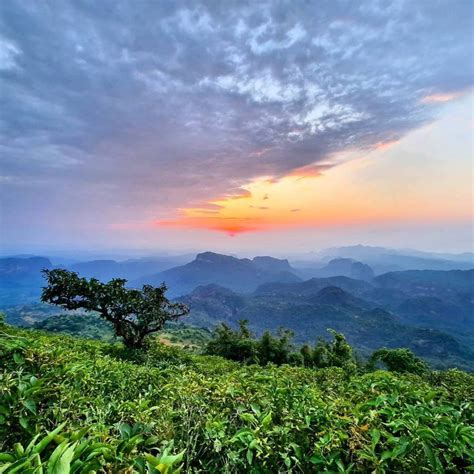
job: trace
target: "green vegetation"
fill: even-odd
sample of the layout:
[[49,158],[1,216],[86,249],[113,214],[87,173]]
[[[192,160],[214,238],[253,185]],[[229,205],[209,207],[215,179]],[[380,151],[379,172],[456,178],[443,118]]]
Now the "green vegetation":
[[[249,321],[249,328],[260,337],[267,329],[274,332],[282,326],[292,331],[298,344],[311,343],[326,334],[326,329],[330,327],[343,334],[360,355],[367,357],[381,347],[393,348],[406,347],[433,367],[440,369],[457,368],[470,371],[474,370],[474,354],[473,321],[474,309],[472,296],[448,296],[440,289],[436,289],[446,302],[453,300],[443,311],[444,317],[439,317],[425,308],[425,314],[418,317],[399,316],[398,305],[406,303],[407,294],[401,297],[398,290],[372,288],[370,283],[343,277],[308,280],[302,283],[269,283],[262,286],[252,295],[238,295],[225,288],[220,288],[215,285],[197,288],[191,294],[179,299],[191,308],[191,313],[186,319],[190,324],[212,328],[221,321],[234,328],[241,319]],[[462,298],[463,304],[456,311],[454,302]],[[413,323],[416,319],[423,327],[418,327]],[[448,326],[452,327],[448,333],[444,329]]]
[[189,312],[187,306],[181,303],[173,303],[168,300],[165,295],[167,288],[165,283],[158,287],[144,285],[142,290],[129,289],[124,286],[128,282],[124,279],[113,279],[107,283],[103,283],[94,278],[89,279],[79,277],[77,273],[62,269],[43,270],[48,284],[42,291],[41,302],[50,303],[71,310],[83,309],[88,312],[93,311],[97,313],[112,325],[115,336],[122,338],[124,344],[129,347],[140,348],[145,345],[145,340],[148,336],[161,330],[166,322],[175,321]]
[[111,324],[94,313],[74,314],[67,313],[65,314],[58,314],[33,324],[33,328],[52,332],[61,333],[73,336],[100,340],[109,342],[113,342],[115,339],[113,328]]
[[[303,345],[298,351],[292,343],[293,335],[291,331],[280,329],[276,336],[266,330],[260,339],[255,339],[248,327],[248,321],[240,320],[238,330],[233,330],[224,323],[217,326],[211,339],[206,346],[206,354],[215,355],[242,362],[264,365],[271,363],[278,365],[287,364],[316,368],[339,367],[349,371],[355,371],[356,363],[351,346],[347,342],[344,336],[332,330],[328,330],[333,336],[333,342],[329,342],[320,337],[314,348],[307,344]],[[415,360],[417,359],[412,353],[408,351]]]
[[[327,472],[465,472],[473,468],[474,430],[474,377],[458,370],[417,374],[380,371],[364,373],[333,367],[319,369],[271,364],[265,366],[242,364],[219,357],[198,355],[150,340],[148,352],[133,350],[120,344],[80,339],[33,330],[17,329],[4,325],[0,330],[0,473],[83,472],[144,473],[201,472],[230,473]],[[337,337],[327,345],[338,344]]]
[[420,359],[415,356],[410,350],[405,348],[391,349],[382,348],[374,352],[371,357],[369,363],[369,367],[376,365],[378,361],[382,362],[389,370],[401,372],[409,372],[419,374],[421,374],[427,371],[427,365]]
[[[112,325],[107,321],[99,317],[96,313],[74,314],[67,313],[55,315],[34,324],[33,328],[47,331],[55,333],[63,333],[67,335],[90,339],[94,339],[109,342],[116,342],[121,340],[115,337]],[[202,352],[205,346],[211,337],[211,333],[208,329],[186,325],[180,322],[169,322],[164,325],[163,329],[159,333],[159,340],[165,344],[185,348],[197,352]]]

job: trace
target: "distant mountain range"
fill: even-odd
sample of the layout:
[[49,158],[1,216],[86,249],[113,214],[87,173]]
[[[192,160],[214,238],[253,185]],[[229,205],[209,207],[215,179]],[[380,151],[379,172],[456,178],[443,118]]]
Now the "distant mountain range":
[[354,261],[359,261],[370,266],[376,275],[392,271],[415,270],[462,270],[474,268],[474,254],[470,252],[459,254],[440,254],[407,249],[408,250],[400,250],[381,247],[374,247],[359,245],[354,246],[330,248],[316,253],[308,254],[306,258],[301,257],[292,261],[292,265],[298,269],[303,269],[309,275],[308,271],[312,270],[315,274],[311,276],[324,276],[318,274],[325,263],[335,259],[350,259]]
[[324,265],[319,264],[315,265],[307,264],[309,266],[305,267],[295,268],[294,271],[300,276],[305,279],[316,277],[322,278],[322,277],[345,276],[356,279],[359,279],[369,281],[374,278],[375,274],[372,268],[367,264],[348,258],[334,258]]

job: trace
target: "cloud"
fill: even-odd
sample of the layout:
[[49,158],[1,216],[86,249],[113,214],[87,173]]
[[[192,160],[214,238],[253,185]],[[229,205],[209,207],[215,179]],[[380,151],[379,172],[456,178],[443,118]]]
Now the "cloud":
[[16,59],[21,53],[21,51],[13,42],[1,37],[0,38],[0,71],[2,70],[6,71],[11,70],[18,68],[18,63],[17,65]]
[[459,90],[458,92],[450,93],[441,93],[431,94],[424,97],[421,100],[422,103],[430,104],[431,103],[443,103],[448,102],[454,100],[459,97],[460,97],[461,93]]
[[270,2],[266,5],[238,2],[148,2],[84,1],[56,4],[4,0],[0,6],[0,39],[2,175],[11,177],[2,188],[6,196],[2,211],[6,226],[19,213],[34,216],[40,226],[47,226],[47,216],[53,214],[64,222],[107,223],[171,218],[179,207],[199,206],[217,196],[236,195],[242,185],[258,177],[278,178],[302,170],[321,170],[331,155],[349,148],[365,149],[396,140],[433,118],[427,104],[472,87],[472,72],[464,66],[472,60],[472,8],[462,0],[451,2],[448,15],[443,3],[395,1],[382,9],[378,1],[356,2],[330,1],[317,3]]

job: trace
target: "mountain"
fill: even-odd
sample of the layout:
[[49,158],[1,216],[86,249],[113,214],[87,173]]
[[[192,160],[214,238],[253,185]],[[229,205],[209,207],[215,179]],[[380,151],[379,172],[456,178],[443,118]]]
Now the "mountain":
[[51,262],[48,258],[37,256],[33,257],[9,257],[0,259],[0,306],[22,304],[38,300],[41,292],[41,286],[45,283],[40,270],[54,268]]
[[[331,259],[319,266],[320,277],[303,280],[297,275],[302,273],[284,259],[262,256],[251,259],[206,252],[197,255],[191,262],[161,270],[185,257],[164,257],[121,261],[97,260],[72,264],[67,267],[87,277],[93,276],[103,280],[119,277],[130,279],[130,286],[140,286],[145,283],[158,285],[165,280],[170,289],[168,296],[179,299],[191,307],[191,313],[186,322],[211,329],[222,319],[235,326],[240,319],[248,319],[252,329],[259,333],[267,329],[276,330],[281,326],[294,330],[296,342],[311,341],[326,334],[328,326],[346,334],[348,340],[364,353],[381,346],[394,347],[407,346],[437,364],[473,368],[474,364],[469,346],[474,346],[474,270],[413,270],[390,272],[374,276],[370,266],[348,257]],[[41,288],[45,284],[40,270],[55,267],[47,257],[24,256],[0,259],[0,301],[9,321],[19,325],[30,325],[55,314],[58,309],[38,304]],[[380,253],[379,249],[364,250],[365,254]]]
[[282,260],[270,257],[256,257],[252,260],[246,258],[242,259],[210,252],[205,252],[197,255],[193,262],[158,273],[149,275],[130,282],[130,285],[134,287],[146,284],[158,285],[165,281],[169,289],[169,295],[173,297],[189,293],[199,286],[211,284],[216,284],[239,292],[248,293],[253,291],[260,285],[266,282],[276,281],[285,282],[297,282],[302,280],[293,273],[287,260]]
[[257,256],[252,259],[252,261],[256,267],[262,270],[272,272],[289,272],[293,271],[287,259],[279,259],[267,256]]
[[201,287],[180,299],[191,307],[190,323],[211,328],[221,320],[235,326],[241,318],[249,320],[251,328],[259,334],[267,329],[276,330],[282,326],[294,331],[297,343],[311,341],[326,334],[326,329],[330,327],[344,333],[350,342],[365,354],[379,346],[394,347],[406,346],[439,367],[452,365],[474,370],[474,353],[468,347],[474,345],[474,317],[471,279],[473,271],[427,272],[406,271],[383,275],[370,282],[343,277],[315,278],[301,282],[271,282],[260,285],[252,294],[241,295],[215,285]]
[[108,281],[113,278],[121,278],[129,280],[133,280],[156,272],[160,272],[176,266],[189,262],[189,255],[181,255],[183,256],[159,257],[155,257],[125,260],[126,261],[104,260],[95,260],[76,263],[67,268],[78,273],[82,276],[89,278],[93,277],[103,281]]
[[[318,261],[328,261],[337,258],[346,258],[360,261],[371,266],[375,273],[379,274],[392,271],[415,270],[466,270],[474,268],[474,254],[467,252],[463,254],[440,254],[407,249],[392,249],[381,247],[376,247],[358,245],[354,246],[330,248],[316,254]],[[298,266],[304,266],[301,262]]]
[[324,264],[320,263],[313,264],[309,262],[300,262],[300,266],[295,269],[298,275],[305,279],[312,278],[318,278],[338,276],[344,276],[361,280],[370,281],[374,278],[375,274],[371,267],[364,263],[348,258],[335,258]]
[[346,276],[351,278],[369,281],[373,279],[375,275],[371,267],[361,262],[346,258],[337,258],[329,261],[328,264],[317,272],[319,277]]
[[333,286],[322,288],[314,297],[309,297],[307,301],[314,304],[323,305],[330,305],[336,307],[358,309],[368,309],[374,306],[360,298],[356,297],[340,288]]
[[0,259],[0,277],[21,278],[28,278],[31,274],[39,272],[43,269],[50,268],[52,267],[51,261],[44,257],[35,256],[31,257],[9,257]]
[[275,282],[264,284],[257,288],[254,294],[257,296],[277,296],[282,294],[286,294],[293,297],[299,297],[304,298],[315,295],[324,288],[334,286],[357,295],[361,295],[371,291],[374,289],[373,285],[367,282],[343,276],[325,278],[314,278],[301,282],[286,283],[284,282]]
[[414,270],[410,271],[390,272],[376,277],[375,284],[382,288],[390,288],[400,290],[410,294],[414,294],[420,296],[439,296],[440,293],[446,296],[466,292],[474,295],[474,270],[455,270],[449,271]]
[[381,275],[375,278],[374,283],[378,287],[371,292],[366,293],[365,297],[370,300],[381,304],[397,313],[402,322],[421,327],[429,327],[443,330],[461,339],[474,342],[474,270],[432,271],[420,271],[393,272]]

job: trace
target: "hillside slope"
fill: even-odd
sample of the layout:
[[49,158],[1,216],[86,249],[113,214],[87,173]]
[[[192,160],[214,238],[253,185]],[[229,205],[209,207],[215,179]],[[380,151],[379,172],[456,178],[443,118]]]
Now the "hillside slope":
[[60,466],[63,472],[174,472],[180,466],[183,472],[337,472],[342,470],[356,472],[463,472],[472,462],[470,451],[474,445],[472,414],[465,402],[474,400],[473,377],[460,371],[432,373],[422,377],[379,371],[362,375],[348,374],[337,368],[313,370],[300,367],[244,366],[216,357],[191,355],[183,351],[154,344],[146,355],[127,352],[120,346],[30,331],[2,328],[0,335],[0,388],[2,395],[2,422],[0,426],[0,469],[13,472],[28,472],[33,469],[54,472],[53,466]]

